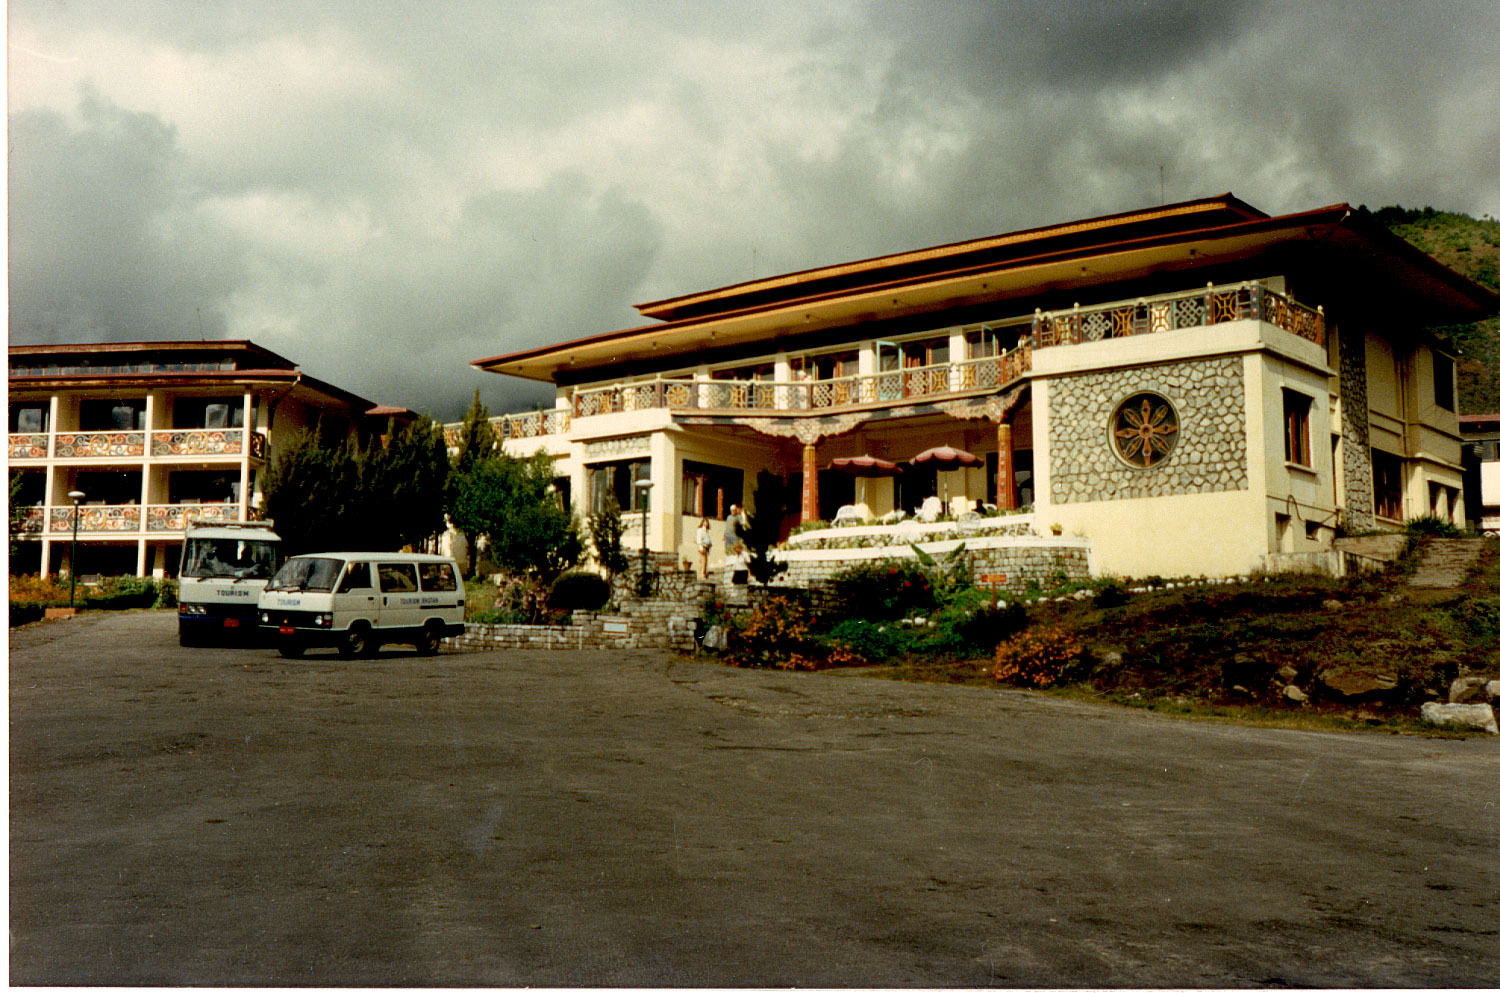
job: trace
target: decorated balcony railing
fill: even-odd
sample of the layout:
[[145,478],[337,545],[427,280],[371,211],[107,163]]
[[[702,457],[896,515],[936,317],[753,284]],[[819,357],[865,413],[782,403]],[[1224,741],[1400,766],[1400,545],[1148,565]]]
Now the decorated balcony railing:
[[[142,509],[139,505],[84,505],[76,508],[78,534],[137,532],[141,531]],[[48,514],[48,532],[54,534],[70,534],[73,529],[75,508],[71,506],[52,506]]]
[[48,448],[50,435],[45,433],[13,433],[9,435],[8,456],[11,461],[30,459],[45,459],[48,455]]
[[1199,291],[1158,296],[1131,302],[1037,314],[1033,317],[1031,338],[1036,348],[1075,344],[1244,320],[1263,320],[1321,346],[1325,343],[1325,320],[1322,308],[1312,309],[1258,283],[1247,283],[1232,287],[1215,287],[1211,284]]
[[[79,535],[89,535],[150,532],[183,532],[189,525],[234,522],[241,520],[239,503],[206,503],[200,504],[105,505],[82,505],[77,508]],[[75,508],[70,505],[27,508],[20,523],[20,532],[26,534],[42,534],[46,525],[46,533],[52,536],[72,535]]]
[[572,415],[582,417],[658,408],[716,410],[798,411],[825,410],[1002,387],[1020,378],[1030,367],[1029,348],[1024,345],[999,355],[953,363],[820,380],[772,381],[661,379],[575,391]]
[[[550,409],[495,416],[490,418],[489,422],[497,440],[502,442],[510,439],[543,437],[567,434],[571,421],[571,412],[566,409]],[[463,428],[462,422],[443,425],[444,442],[450,448],[456,448],[461,444]]]
[[205,503],[201,504],[183,504],[151,505],[147,507],[146,530],[150,532],[182,532],[190,525],[235,522],[241,520],[239,503]]
[[139,458],[144,456],[146,451],[146,431],[103,431],[99,432],[60,432],[55,435],[54,458]]
[[246,430],[242,428],[221,429],[190,429],[166,431],[152,431],[151,436],[151,453],[152,457],[173,456],[228,455],[241,455],[244,451]]
[[490,419],[497,437],[501,441],[510,439],[542,437],[567,433],[570,423],[570,411],[566,409],[551,409],[504,415]]

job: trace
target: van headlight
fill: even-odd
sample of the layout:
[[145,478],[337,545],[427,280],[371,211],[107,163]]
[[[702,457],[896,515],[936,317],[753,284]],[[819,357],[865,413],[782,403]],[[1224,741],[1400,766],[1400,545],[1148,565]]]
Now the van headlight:
[[271,624],[271,619],[268,612],[262,612],[259,614],[260,624]]
[[332,617],[331,613],[323,613],[315,616],[313,620],[314,625],[320,627],[330,627],[332,622]]
[[179,604],[179,612],[180,616],[200,616],[206,613],[205,607],[197,604]]

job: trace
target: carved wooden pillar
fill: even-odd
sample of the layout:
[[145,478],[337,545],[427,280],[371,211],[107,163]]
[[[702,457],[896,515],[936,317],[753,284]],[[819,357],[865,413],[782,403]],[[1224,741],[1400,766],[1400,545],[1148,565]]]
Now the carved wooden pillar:
[[997,463],[996,496],[997,508],[1004,510],[1010,510],[1016,508],[1013,461],[1012,426],[1007,422],[1000,422],[997,426]]
[[803,458],[803,479],[801,513],[802,522],[817,520],[819,515],[818,466],[816,442],[804,443]]

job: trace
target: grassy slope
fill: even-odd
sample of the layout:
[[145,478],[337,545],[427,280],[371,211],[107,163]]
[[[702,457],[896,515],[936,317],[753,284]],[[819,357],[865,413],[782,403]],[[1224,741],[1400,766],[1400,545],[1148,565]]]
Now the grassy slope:
[[[1415,713],[1423,701],[1446,698],[1447,687],[1456,676],[1483,673],[1500,678],[1500,542],[1489,542],[1465,586],[1452,591],[1413,590],[1404,586],[1405,568],[1377,577],[1347,580],[1288,576],[1251,584],[1194,586],[1127,595],[1121,604],[1101,607],[1099,600],[1055,600],[1032,607],[1032,625],[1055,625],[1070,633],[1088,649],[1088,658],[1057,693],[1092,696],[1187,716],[1226,716],[1265,724],[1327,728],[1366,727],[1418,729]],[[1317,674],[1340,665],[1381,668],[1398,675],[1399,687],[1385,699],[1350,703],[1323,691]],[[871,673],[901,679],[978,684],[993,683],[988,659],[912,659]],[[1284,666],[1297,671],[1292,682],[1311,697],[1305,705],[1291,702],[1282,693]],[[1122,661],[1109,665],[1110,652],[1118,652]],[[1423,733],[1456,734],[1463,732],[1423,729]]]
[[[1373,214],[1396,234],[1448,266],[1487,288],[1500,292],[1500,222],[1490,218],[1476,219],[1467,215],[1436,211],[1429,207],[1413,210],[1386,206]],[[1464,413],[1500,413],[1500,316],[1479,323],[1446,329],[1446,333],[1462,354],[1458,364],[1460,410]]]

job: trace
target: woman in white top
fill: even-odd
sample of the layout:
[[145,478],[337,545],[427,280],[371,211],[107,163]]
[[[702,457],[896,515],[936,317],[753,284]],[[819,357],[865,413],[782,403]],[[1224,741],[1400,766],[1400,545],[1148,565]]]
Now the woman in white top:
[[708,575],[708,562],[712,541],[710,525],[706,517],[701,519],[696,532],[696,543],[700,566],[700,573],[702,578],[706,579]]

